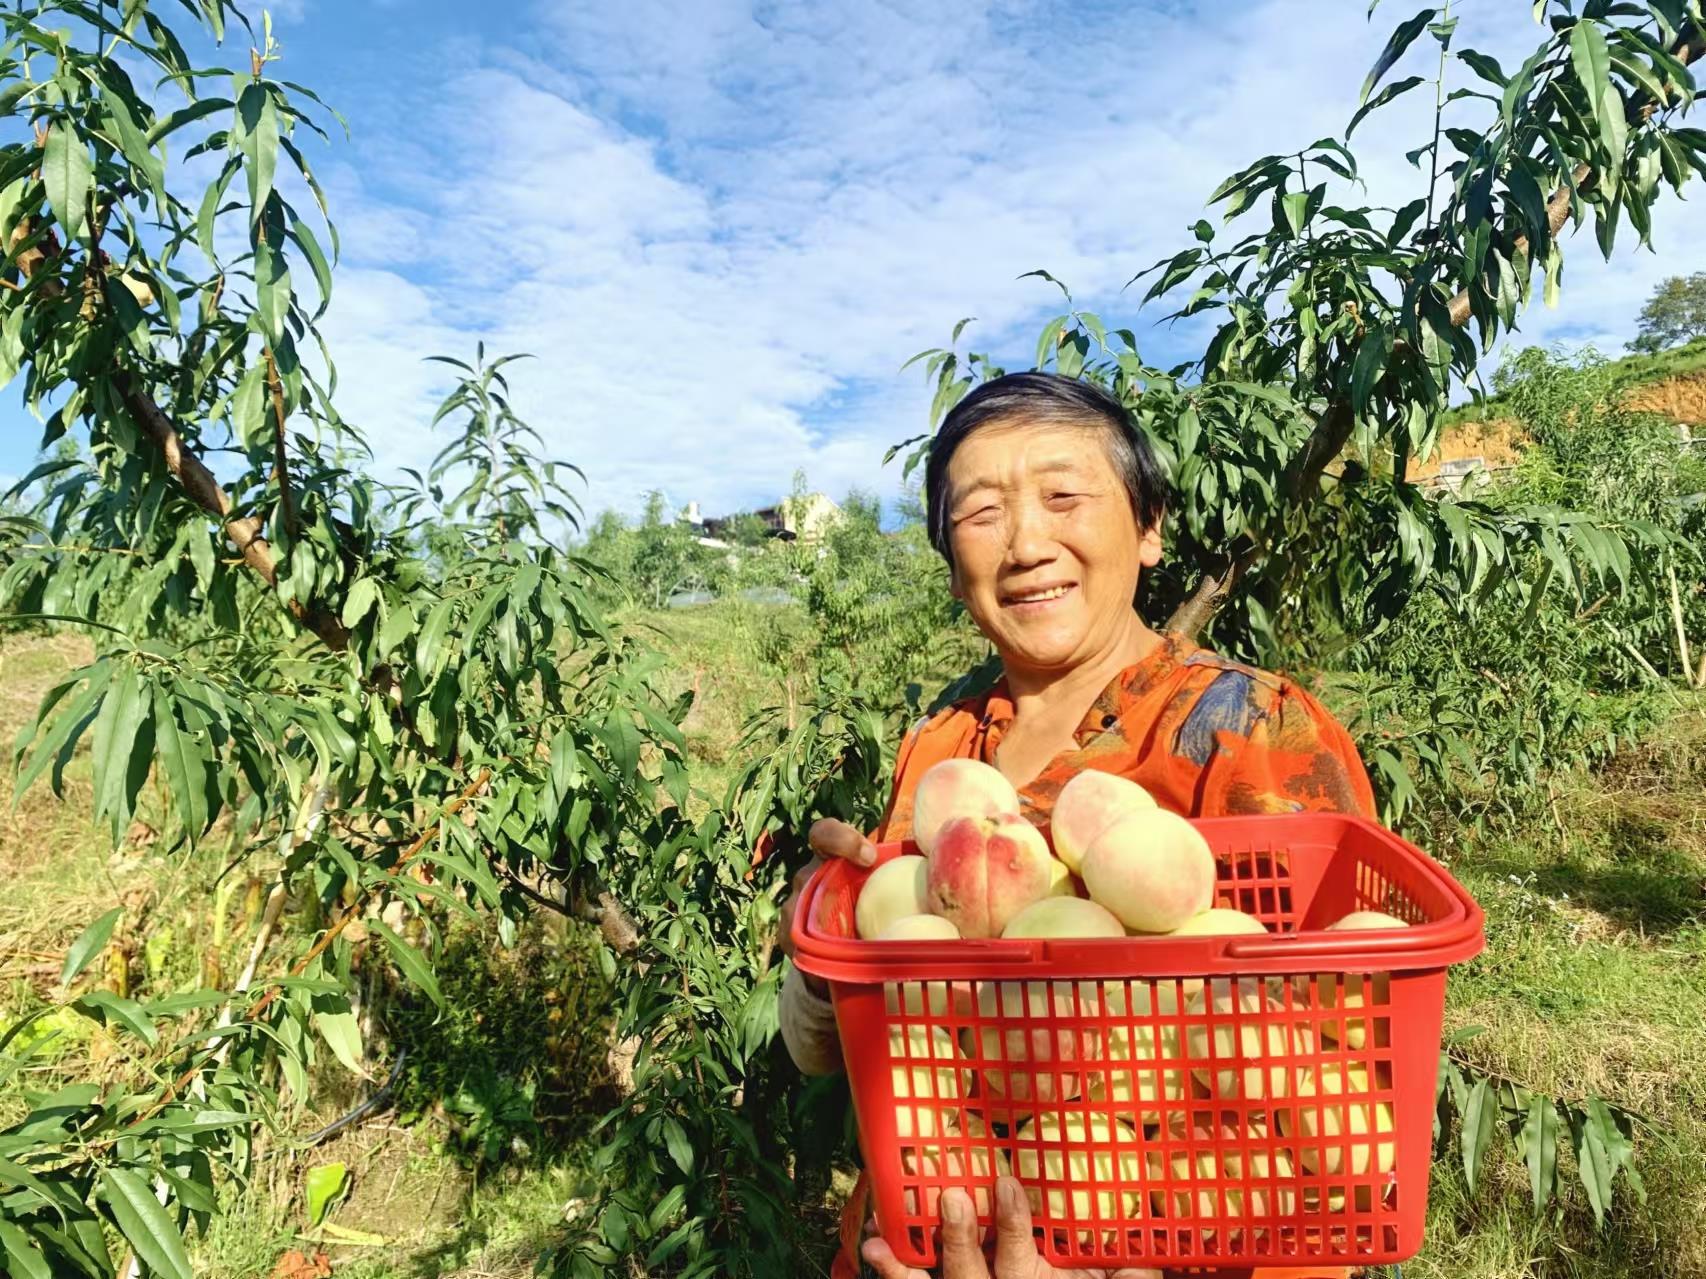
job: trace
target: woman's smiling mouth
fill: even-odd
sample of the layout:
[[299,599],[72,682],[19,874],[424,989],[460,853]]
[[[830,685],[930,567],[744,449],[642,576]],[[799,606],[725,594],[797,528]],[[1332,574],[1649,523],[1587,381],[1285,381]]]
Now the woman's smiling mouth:
[[1003,597],[1004,607],[1030,610],[1037,609],[1051,604],[1065,597],[1077,588],[1075,583],[1063,583],[1054,585],[1032,588],[1027,590],[1010,592]]

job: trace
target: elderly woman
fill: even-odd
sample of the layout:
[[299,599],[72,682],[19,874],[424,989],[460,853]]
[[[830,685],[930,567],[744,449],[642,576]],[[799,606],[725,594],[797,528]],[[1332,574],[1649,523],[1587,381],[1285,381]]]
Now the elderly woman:
[[[998,378],[971,391],[948,416],[932,444],[925,475],[930,538],[950,567],[952,590],[1001,657],[1004,677],[992,691],[949,707],[912,729],[899,750],[892,793],[874,840],[899,840],[910,834],[913,794],[924,771],[945,758],[972,757],[997,767],[1017,788],[1028,818],[1045,825],[1062,785],[1084,768],[1114,772],[1144,785],[1162,807],[1190,816],[1327,810],[1372,813],[1372,789],[1348,734],[1317,701],[1283,678],[1216,656],[1182,636],[1155,632],[1136,610],[1142,575],[1161,560],[1165,486],[1149,446],[1115,398],[1085,382],[1034,372]],[[815,980],[794,969],[783,990],[783,1037],[797,1065],[810,1074],[840,1069],[839,1046],[826,993]],[[1034,1252],[1023,1192],[1013,1182],[999,1186],[996,1276],[1041,1279],[1051,1273]],[[987,1275],[966,1199],[948,1192],[943,1197],[945,1274],[951,1279]],[[861,831],[827,819],[809,832],[814,853],[868,864],[876,851]],[[864,1255],[884,1279],[920,1275],[899,1264],[880,1240],[870,1240]]]

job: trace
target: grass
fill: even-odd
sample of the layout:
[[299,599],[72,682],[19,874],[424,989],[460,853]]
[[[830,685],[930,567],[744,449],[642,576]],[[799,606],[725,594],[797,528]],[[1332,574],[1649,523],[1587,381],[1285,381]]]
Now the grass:
[[1690,1225],[1706,1219],[1706,1081],[1694,1064],[1706,1059],[1706,816],[1697,799],[1706,787],[1706,715],[1697,709],[1678,717],[1600,776],[1564,778],[1553,820],[1533,830],[1464,836],[1455,847],[1439,850],[1487,912],[1488,950],[1452,975],[1447,1025],[1486,1028],[1463,1047],[1473,1062],[1563,1096],[1599,1095],[1641,1114],[1651,1126],[1637,1146],[1649,1202],[1620,1201],[1606,1230],[1596,1232],[1572,1163],[1561,1169],[1567,1190],[1562,1212],[1537,1216],[1528,1205],[1527,1174],[1506,1143],[1486,1185],[1471,1198],[1457,1169],[1436,1167],[1427,1248],[1407,1272],[1423,1276],[1652,1275],[1686,1277],[1706,1275],[1706,1234]]
[[[1487,909],[1489,949],[1451,975],[1447,1025],[1486,1027],[1460,1050],[1475,1064],[1565,1096],[1601,1095],[1646,1117],[1637,1159],[1650,1196],[1643,1206],[1621,1192],[1605,1229],[1597,1231],[1568,1159],[1561,1207],[1539,1215],[1528,1204],[1526,1171],[1503,1142],[1475,1195],[1452,1163],[1435,1167],[1425,1252],[1404,1270],[1413,1279],[1611,1279],[1639,1272],[1660,1279],[1706,1277],[1706,1036],[1706,706],[1694,705],[1600,774],[1556,779],[1556,803],[1532,828],[1452,831],[1433,847]],[[323,1240],[338,1275],[359,1279],[523,1279],[548,1241],[596,1194],[586,1130],[608,1102],[599,984],[575,935],[531,934],[514,954],[477,929],[457,938],[457,960],[444,969],[449,1012],[434,1017],[397,991],[375,996],[384,1032],[413,1055],[392,1108],[316,1147],[295,1150],[288,1135],[271,1135],[246,1185],[224,1190],[224,1211],[195,1245],[196,1273],[212,1279],[265,1279],[285,1252],[319,1247],[304,1218],[302,1183],[310,1167],[340,1161],[351,1171],[351,1191],[330,1217],[335,1226],[372,1237],[363,1242]],[[211,858],[182,859],[157,852],[144,823],[117,849],[86,821],[86,762],[68,769],[66,804],[40,789],[27,795],[0,827],[0,1025],[52,993],[59,955],[86,922],[114,903],[126,903],[132,981],[162,989],[192,979],[209,934]],[[797,613],[715,607],[641,617],[669,658],[668,677],[700,694],[688,727],[704,793],[717,794],[738,764],[732,746],[747,715],[806,686]],[[0,733],[8,738],[82,647],[64,639],[11,639],[0,650]],[[287,1121],[288,1134],[308,1133],[358,1101],[372,1085],[329,1073],[325,1089]],[[498,1124],[496,1154],[486,1159],[480,1116],[530,1081],[538,1123]],[[221,961],[229,972],[247,938],[241,892],[232,896]],[[94,1041],[69,1044],[61,1069],[97,1073],[107,1068]],[[761,644],[777,659],[761,663],[750,654]]]

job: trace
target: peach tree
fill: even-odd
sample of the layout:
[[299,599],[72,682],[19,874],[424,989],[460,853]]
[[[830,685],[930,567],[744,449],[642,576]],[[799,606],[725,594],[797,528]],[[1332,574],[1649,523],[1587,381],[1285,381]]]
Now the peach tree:
[[[1591,218],[1599,250],[1609,257],[1621,231],[1651,246],[1655,211],[1706,170],[1706,132],[1684,122],[1699,93],[1689,68],[1706,46],[1698,3],[1537,3],[1532,11],[1545,36],[1521,64],[1507,69],[1488,54],[1458,46],[1451,0],[1411,15],[1395,28],[1366,79],[1344,134],[1257,159],[1219,184],[1185,247],[1132,277],[1149,283],[1141,301],[1176,299],[1167,321],[1199,317],[1208,339],[1199,359],[1163,370],[1143,361],[1135,333],[1071,305],[1039,334],[1034,365],[1106,383],[1127,401],[1164,462],[1172,484],[1169,560],[1146,603],[1155,624],[1190,635],[1206,632],[1236,651],[1272,654],[1304,620],[1327,616],[1365,631],[1390,621],[1420,589],[1447,591],[1466,610],[1499,590],[1583,589],[1590,580],[1638,590],[1655,531],[1642,521],[1596,522],[1559,508],[1502,509],[1476,500],[1443,500],[1416,483],[1411,472],[1436,446],[1441,418],[1456,388],[1480,395],[1479,361],[1539,295],[1551,306],[1561,290],[1567,233]],[[1418,172],[1411,198],[1395,207],[1366,207],[1351,136],[1365,116],[1418,89],[1434,96],[1431,130],[1406,157]],[[935,387],[931,425],[975,382],[1001,372],[986,353],[961,354],[954,345],[918,355]],[[915,446],[907,470],[920,459],[929,437],[915,436],[890,451]]]
[[[451,362],[454,385],[433,423],[449,441],[430,466],[392,482],[376,478],[359,429],[335,409],[336,366],[316,327],[331,297],[339,240],[308,154],[340,121],[310,90],[279,77],[269,22],[256,29],[226,0],[173,5],[49,0],[0,8],[0,228],[6,253],[0,303],[0,381],[20,390],[48,456],[14,490],[0,548],[0,597],[10,621],[46,623],[90,637],[95,654],[51,689],[16,744],[17,787],[62,786],[74,752],[88,750],[92,816],[119,840],[144,803],[164,832],[153,855],[169,860],[237,855],[271,882],[242,971],[221,984],[141,998],[93,980],[119,912],[94,920],[66,954],[59,1002],[0,1034],[0,1075],[25,1112],[0,1133],[0,1252],[11,1275],[190,1274],[183,1232],[215,1209],[218,1174],[244,1166],[261,1123],[284,1124],[327,1066],[360,1067],[366,1051],[350,999],[355,938],[435,1000],[434,954],[448,918],[481,911],[512,925],[540,902],[596,914],[687,795],[678,703],[657,697],[632,642],[612,632],[589,595],[590,570],[563,547],[577,514],[561,463],[539,456],[539,438],[511,409],[506,359]],[[53,1014],[88,1018],[120,1037],[124,1069],[43,1091],[33,1083],[31,1023]]]

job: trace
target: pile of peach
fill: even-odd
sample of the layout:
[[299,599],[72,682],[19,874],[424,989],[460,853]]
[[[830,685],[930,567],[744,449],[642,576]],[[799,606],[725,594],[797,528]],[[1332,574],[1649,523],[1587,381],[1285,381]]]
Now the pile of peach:
[[[1116,1204],[1115,1159],[1122,1181],[1157,1183],[1171,1164],[1172,1180],[1272,1182],[1273,1188],[1221,1192],[1208,1188],[1153,1191],[1154,1212],[1197,1217],[1290,1215],[1297,1203],[1286,1183],[1299,1165],[1308,1176],[1389,1172],[1395,1160],[1392,1107],[1367,1096],[1378,1083],[1361,1062],[1318,1061],[1316,1044],[1360,1053],[1370,1037],[1366,1018],[1287,1019],[1278,1010],[1307,1006],[1308,978],[1223,978],[1156,981],[1051,981],[900,984],[889,993],[893,1012],[969,1021],[975,1006],[980,1024],[961,1028],[959,1041],[941,1024],[893,1030],[894,1091],[909,1173],[985,1178],[1011,1170],[1028,1183],[1048,1177],[1050,1216],[1090,1216],[1138,1216],[1137,1191]],[[963,938],[1099,938],[1266,933],[1263,922],[1241,911],[1213,907],[1217,863],[1192,824],[1160,808],[1140,785],[1093,770],[1074,776],[1057,798],[1047,836],[1022,816],[1016,791],[997,770],[974,760],[950,760],[927,771],[915,793],[913,837],[923,854],[895,857],[869,875],[854,908],[858,934],[871,940],[947,940]],[[1111,1109],[1141,1115],[1151,1137],[1162,1128],[1159,1102],[1238,1101],[1192,1131],[1176,1110],[1167,1117],[1169,1162]],[[999,1145],[931,1147],[930,1138],[986,1138],[983,1118],[967,1107],[976,1074],[981,1076],[979,1103],[1013,1131],[1013,1156]],[[1340,1014],[1365,1006],[1362,976],[1321,974],[1315,992]],[[1361,910],[1332,924],[1333,930],[1406,927],[1391,915]],[[1275,1153],[1231,1149],[1242,1133],[1266,1139],[1271,1127],[1285,1141]],[[1110,1114],[1044,1108],[1082,1095],[1093,1103],[1110,1103]],[[1223,1145],[1191,1157],[1176,1144],[1192,1136]],[[1306,1208],[1341,1210],[1346,1196],[1336,1189]],[[1114,1145],[1116,1151],[1086,1149],[1090,1141]]]

